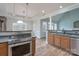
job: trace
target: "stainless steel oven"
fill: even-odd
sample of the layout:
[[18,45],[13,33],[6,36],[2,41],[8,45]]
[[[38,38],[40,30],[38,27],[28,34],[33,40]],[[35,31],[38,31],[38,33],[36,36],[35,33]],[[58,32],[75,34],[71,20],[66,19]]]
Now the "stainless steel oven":
[[32,40],[28,40],[30,41],[24,41],[16,43],[10,44],[9,43],[8,50],[8,55],[11,56],[22,56],[26,55],[27,56],[32,55]]

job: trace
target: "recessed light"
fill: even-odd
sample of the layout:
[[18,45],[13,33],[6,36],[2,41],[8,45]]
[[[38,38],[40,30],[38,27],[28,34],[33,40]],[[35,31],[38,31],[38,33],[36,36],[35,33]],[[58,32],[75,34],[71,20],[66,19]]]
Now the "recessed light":
[[60,4],[59,8],[63,8],[62,4],[61,6]]
[[45,13],[45,10],[42,10],[42,13]]

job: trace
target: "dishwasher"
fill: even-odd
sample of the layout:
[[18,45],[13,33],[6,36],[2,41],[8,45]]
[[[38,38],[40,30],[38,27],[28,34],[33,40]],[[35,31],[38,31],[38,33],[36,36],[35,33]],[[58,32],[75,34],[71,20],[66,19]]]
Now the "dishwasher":
[[74,54],[79,55],[79,38],[75,37],[76,38],[71,38],[71,52]]

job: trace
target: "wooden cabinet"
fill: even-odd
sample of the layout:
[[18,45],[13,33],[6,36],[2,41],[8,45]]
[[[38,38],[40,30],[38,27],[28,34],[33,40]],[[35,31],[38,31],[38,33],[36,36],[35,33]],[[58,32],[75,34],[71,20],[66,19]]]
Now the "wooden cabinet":
[[54,43],[54,35],[50,33],[48,33],[48,44],[49,44],[53,45]]
[[8,56],[8,43],[0,43],[0,56]]
[[55,44],[53,45],[60,47],[60,43],[61,39],[60,41],[61,37],[62,36],[57,35],[54,35]]
[[49,33],[48,36],[48,43],[52,45],[54,45],[58,47],[62,48],[68,51],[70,50],[70,38],[62,35],[52,34],[54,33]]
[[35,45],[36,41],[36,37],[32,37],[32,56],[36,55],[35,54],[36,48],[36,43]]
[[62,36],[61,41],[61,48],[62,48],[66,50],[70,50],[70,38],[68,37]]

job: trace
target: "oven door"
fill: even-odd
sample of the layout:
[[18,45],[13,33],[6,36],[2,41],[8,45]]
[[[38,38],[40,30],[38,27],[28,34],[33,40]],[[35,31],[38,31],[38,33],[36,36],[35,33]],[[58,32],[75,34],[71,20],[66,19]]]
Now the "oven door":
[[9,56],[22,56],[26,55],[27,56],[32,55],[32,41],[27,41],[29,42],[23,42],[15,44],[9,45],[9,50],[8,48],[9,52]]

